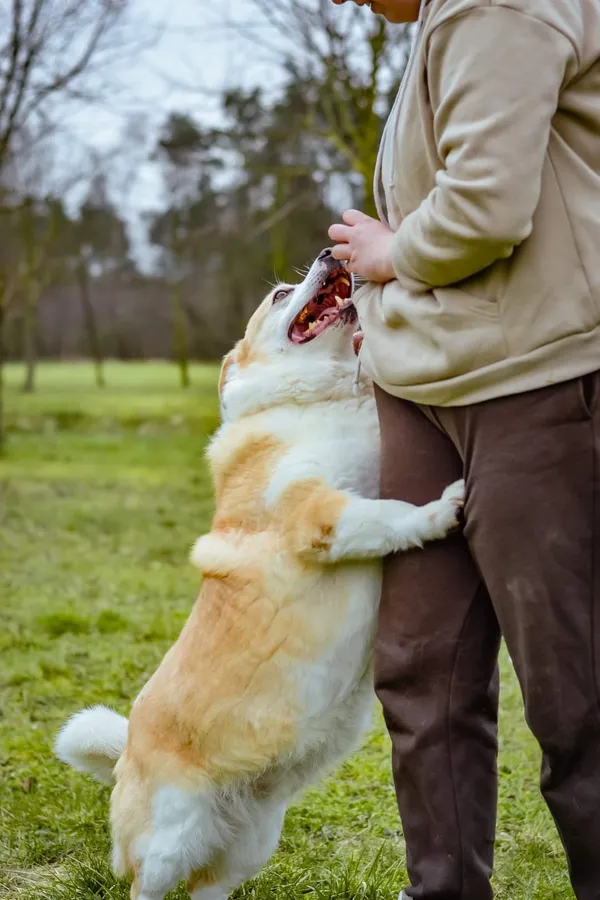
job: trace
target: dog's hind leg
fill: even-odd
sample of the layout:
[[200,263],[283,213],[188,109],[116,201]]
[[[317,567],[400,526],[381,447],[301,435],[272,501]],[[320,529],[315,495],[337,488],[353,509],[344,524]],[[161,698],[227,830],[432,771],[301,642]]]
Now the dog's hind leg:
[[164,894],[162,891],[157,894],[153,893],[143,892],[141,890],[139,879],[138,880],[137,875],[132,884],[130,892],[130,900],[163,900]]
[[207,886],[196,889],[190,894],[191,900],[228,900],[231,893],[239,885],[216,884],[218,885]]
[[221,855],[218,864],[220,872],[218,880],[214,880],[215,869],[199,872],[187,882],[191,900],[226,900],[234,890],[257,875],[270,859],[277,847],[281,833],[287,803],[253,800],[246,811],[247,819],[242,824],[238,823],[231,836],[231,842]]
[[181,881],[189,878],[192,871],[206,868],[212,859],[222,851],[226,840],[226,826],[222,819],[213,794],[209,791],[191,790],[172,785],[167,785],[160,788],[153,797],[151,829],[138,840],[135,852],[139,859],[139,870],[135,900],[160,900]]
[[152,893],[152,894],[145,892],[141,893],[136,889],[132,889],[130,896],[131,900],[164,900],[165,895],[162,891],[158,894]]
[[277,848],[281,834],[288,801],[261,800],[257,805],[256,812],[251,821],[247,822],[238,834],[235,844],[229,851],[229,866],[231,871],[235,872],[240,883],[255,877],[268,862]]

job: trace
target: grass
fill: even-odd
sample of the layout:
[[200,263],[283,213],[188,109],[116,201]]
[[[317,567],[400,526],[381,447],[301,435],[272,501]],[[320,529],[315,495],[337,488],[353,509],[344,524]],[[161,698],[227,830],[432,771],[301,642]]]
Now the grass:
[[[41,366],[37,393],[25,397],[18,388],[22,374],[16,365],[7,371],[8,454],[0,466],[0,897],[18,900],[126,900],[129,888],[112,877],[108,867],[107,790],[57,763],[50,752],[54,733],[67,716],[85,704],[104,702],[124,712],[181,627],[198,588],[198,575],[187,563],[188,547],[209,524],[213,500],[201,451],[217,420],[215,368],[195,366],[190,391],[179,390],[175,368],[162,364],[108,365],[106,390],[95,390],[90,366],[79,364]],[[238,897],[331,900],[392,900],[405,882],[404,855],[390,776],[388,743],[378,714],[366,745],[331,778],[299,799],[288,815],[279,853],[257,880],[241,889]],[[556,900],[571,896],[558,839],[537,791],[539,754],[523,723],[516,683],[505,657],[503,664],[501,782],[495,886],[499,900]]]

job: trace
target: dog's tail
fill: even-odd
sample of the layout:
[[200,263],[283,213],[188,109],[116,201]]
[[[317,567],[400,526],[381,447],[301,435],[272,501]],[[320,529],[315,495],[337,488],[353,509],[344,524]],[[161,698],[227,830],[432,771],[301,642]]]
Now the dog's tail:
[[94,706],[76,714],[66,722],[56,738],[54,750],[57,757],[79,771],[92,774],[98,781],[110,784],[114,783],[113,769],[116,763],[121,756],[126,746],[128,726],[128,719],[103,706]]

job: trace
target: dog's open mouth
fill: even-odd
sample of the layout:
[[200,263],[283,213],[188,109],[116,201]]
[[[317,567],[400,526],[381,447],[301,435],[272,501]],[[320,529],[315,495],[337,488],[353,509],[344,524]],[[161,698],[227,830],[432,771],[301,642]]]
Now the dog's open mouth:
[[351,300],[352,290],[352,278],[345,268],[341,267],[330,274],[321,284],[316,294],[300,312],[292,322],[288,333],[291,341],[296,344],[302,344],[310,341],[320,335],[334,324],[347,324],[355,322],[357,318],[356,310]]

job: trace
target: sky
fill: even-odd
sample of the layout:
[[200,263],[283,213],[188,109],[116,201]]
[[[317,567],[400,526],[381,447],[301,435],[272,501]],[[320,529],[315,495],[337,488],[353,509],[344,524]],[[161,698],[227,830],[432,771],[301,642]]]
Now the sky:
[[[122,140],[123,129],[132,114],[141,119],[141,129],[151,142],[171,109],[185,110],[207,123],[218,121],[218,104],[214,94],[228,86],[269,84],[272,79],[272,69],[266,59],[257,56],[248,40],[235,34],[235,28],[250,20],[253,12],[251,0],[133,0],[131,17],[148,36],[148,47],[124,62],[115,77],[115,101],[78,110],[69,126],[82,142],[102,152],[108,152]],[[143,208],[156,204],[160,199],[152,167],[143,166],[135,171],[136,196],[133,202]]]
[[[224,87],[256,84],[273,86],[273,64],[235,30],[254,20],[252,0],[132,0],[130,18],[135,34],[142,36],[142,49],[125,57],[116,71],[110,73],[110,89],[99,103],[70,109],[63,121],[63,143],[70,146],[71,154],[64,153],[68,168],[72,167],[72,154],[85,158],[90,151],[104,161],[101,165],[108,168],[112,199],[126,216],[144,263],[145,253],[141,216],[162,206],[162,185],[157,166],[147,158],[159,130],[170,110],[187,111],[205,123],[217,123],[219,118],[217,96]],[[133,119],[136,123],[134,140],[130,140],[126,131]],[[70,192],[75,206],[85,187]]]

